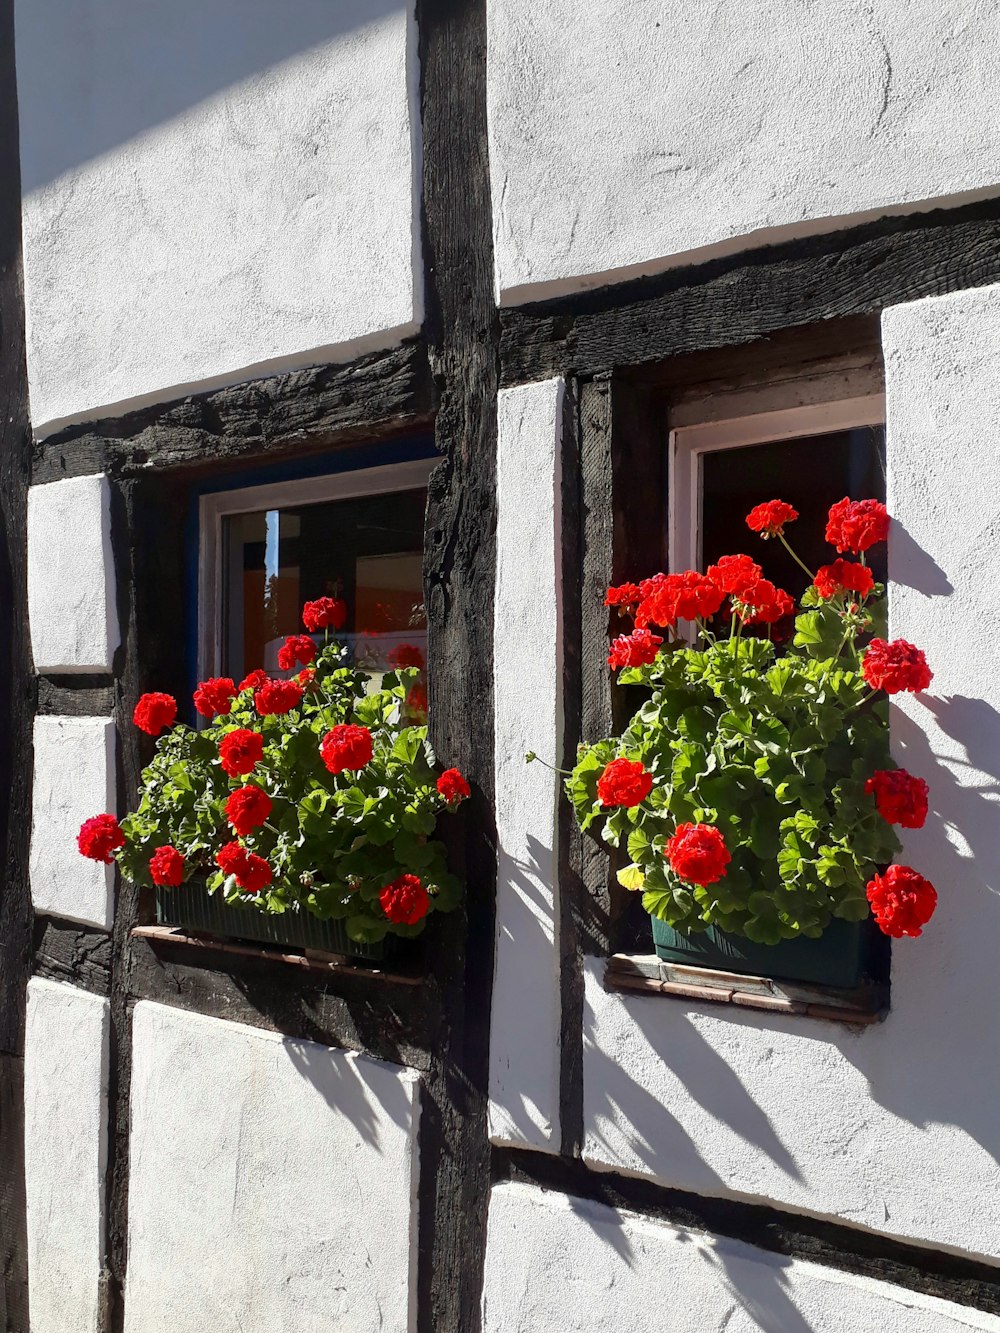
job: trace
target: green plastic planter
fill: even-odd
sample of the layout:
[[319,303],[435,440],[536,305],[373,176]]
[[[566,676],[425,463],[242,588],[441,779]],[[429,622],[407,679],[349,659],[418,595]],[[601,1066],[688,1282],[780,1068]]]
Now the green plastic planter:
[[819,939],[800,937],[773,945],[762,944],[712,927],[703,932],[683,934],[654,916],[652,924],[655,952],[661,960],[677,964],[838,988],[853,989],[872,981],[881,981],[885,968],[885,941],[870,919],[859,923],[834,919]]
[[211,895],[197,882],[184,884],[176,888],[156,888],[157,921],[161,924],[185,928],[226,938],[312,949],[367,961],[383,961],[391,956],[398,937],[390,936],[376,943],[360,943],[349,938],[343,920],[323,920],[305,911],[289,909],[279,915],[248,907],[228,904],[220,892]]

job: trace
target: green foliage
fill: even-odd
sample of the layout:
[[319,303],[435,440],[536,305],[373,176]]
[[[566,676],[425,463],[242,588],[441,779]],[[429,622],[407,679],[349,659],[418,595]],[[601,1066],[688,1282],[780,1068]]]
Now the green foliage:
[[[185,879],[203,880],[209,892],[276,914],[296,905],[323,919],[344,919],[350,938],[373,943],[390,933],[412,937],[424,929],[424,920],[412,926],[389,923],[378,900],[381,889],[405,872],[419,876],[430,897],[430,911],[449,911],[460,905],[462,885],[448,870],[445,845],[432,837],[439,813],[448,807],[436,788],[437,764],[426,738],[426,726],[408,724],[407,696],[419,673],[403,669],[383,676],[381,689],[369,692],[369,677],[343,664],[343,647],[333,642],[315,658],[315,677],[298,708],[284,715],[258,716],[250,689],[237,694],[230,712],[199,731],[179,724],[157,741],[155,756],[142,774],[138,807],[121,822],[127,845],[117,854],[124,873],[136,883],[150,885],[149,860],[158,847],[169,844],[186,856]],[[248,783],[263,787],[274,802],[267,823],[239,841],[270,864],[274,881],[258,895],[245,894],[216,867],[215,854],[236,836],[225,816],[228,795]],[[373,759],[360,770],[330,774],[320,756],[322,736],[342,722],[368,726],[373,738]],[[219,765],[219,742],[237,727],[258,731],[264,736],[264,756],[249,776],[231,779]]]
[[[645,686],[651,691],[622,734],[582,748],[566,787],[582,829],[598,826],[605,841],[628,852],[618,880],[629,889],[642,889],[645,910],[689,933],[712,925],[766,944],[801,935],[818,938],[833,917],[857,921],[869,915],[865,884],[900,848],[894,832],[864,790],[865,779],[877,769],[891,768],[886,705],[866,692],[856,642],[881,609],[870,604],[861,615],[841,598],[819,603],[810,592],[796,621],[794,640],[780,657],[767,639],[736,636],[694,648],[677,642],[666,645],[652,664],[622,671],[619,683]],[[681,822],[708,822],[720,828],[732,859],[723,878],[705,888],[679,880],[664,856],[665,845]],[[604,810],[597,797],[597,784],[607,764],[619,755],[641,763],[654,777],[653,791],[637,808]]]

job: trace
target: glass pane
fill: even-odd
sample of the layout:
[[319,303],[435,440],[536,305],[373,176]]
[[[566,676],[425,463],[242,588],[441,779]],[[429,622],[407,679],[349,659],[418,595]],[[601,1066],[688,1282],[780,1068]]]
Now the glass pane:
[[[885,500],[885,450],[883,426],[873,426],[705,453],[702,465],[702,568],[726,554],[748,554],[763,567],[764,575],[798,599],[805,590],[807,579],[778,540],[763,541],[746,527],[745,517],[753,506],[776,497],[797,508],[800,518],[786,529],[786,537],[812,571],[836,558],[836,550],[823,540],[829,507],[843,498]],[[878,582],[886,580],[886,546],[882,543],[865,554]]]
[[[277,651],[287,635],[305,633],[300,616],[303,603],[327,595],[345,600],[348,616],[342,635],[348,642],[353,660],[376,676],[395,664],[423,666],[426,658],[426,628],[421,577],[426,491],[422,489],[254,512],[226,518],[223,529],[223,674],[238,680],[258,666],[277,675]],[[322,632],[312,637],[321,643]]]

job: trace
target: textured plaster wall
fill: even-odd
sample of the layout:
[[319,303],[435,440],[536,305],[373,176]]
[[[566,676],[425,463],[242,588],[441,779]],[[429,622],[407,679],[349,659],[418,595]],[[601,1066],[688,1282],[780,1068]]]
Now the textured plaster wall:
[[495,1187],[490,1204],[482,1333],[588,1333],[592,1330],[655,1329],[660,1333],[923,1333],[963,1333],[967,1330],[1000,1330],[999,1318],[891,1286],[760,1251],[741,1243],[676,1228],[593,1203],[514,1183]]
[[105,475],[92,475],[29,488],[27,520],[29,620],[35,671],[53,673],[110,672],[120,639],[111,533],[110,485]]
[[997,837],[1000,770],[1000,681],[996,672],[995,555],[1000,539],[1000,473],[995,437],[1000,413],[1000,289],[994,286],[890,309],[884,316],[889,464],[891,632],[922,645],[936,674],[930,695],[901,702],[892,716],[893,747],[897,760],[929,782],[931,812],[924,830],[905,832],[902,860],[928,874],[940,892],[939,910],[921,939],[893,942],[891,1013],[884,1023],[859,1033],[834,1024],[604,993],[597,959],[588,965],[585,1020],[585,1156],[596,1165],[612,1166],[705,1193],[761,1197],[886,1232],[1000,1258],[1000,1078],[994,1058],[1000,937],[1000,841]]
[[34,766],[30,863],[30,881],[34,910],[110,929],[113,922],[114,867],[82,858],[76,840],[81,824],[93,815],[116,811],[115,725],[110,719],[38,716],[34,725]]
[[208,1328],[233,1333],[355,1333],[367,1329],[406,1333],[413,1324],[419,1085],[416,1076],[382,1062],[143,1001],[134,1011],[127,1283],[125,1298],[125,1333],[204,1333]]
[[558,1151],[560,989],[558,951],[557,857],[553,851],[560,793],[556,775],[542,763],[525,764],[525,753],[535,750],[547,764],[559,764],[562,736],[561,654],[562,626],[557,592],[561,543],[558,514],[563,381],[552,380],[501,391],[498,400],[498,481],[497,570],[494,637],[496,805],[498,847],[497,934],[491,1025],[489,1126],[494,1141]]
[[24,209],[25,278],[31,406],[34,429],[124,403],[173,396],[179,387],[225,382],[259,369],[347,358],[371,346],[389,344],[420,325],[423,298],[415,274],[418,238],[419,122],[413,0],[213,0],[134,5],[131,0],[16,0],[16,30]]
[[991,0],[770,0],[754,5],[742,0],[617,0],[581,5],[569,0],[489,0],[489,119],[497,284],[504,301],[516,302],[660,269],[702,252],[718,253],[831,226],[831,220],[991,189],[1000,181],[1000,135],[994,110],[1000,88],[1000,11]]
[[30,1309],[32,1333],[98,1333],[100,1279],[104,1250],[104,1191],[107,1148],[109,1008],[107,1000],[68,985],[35,978],[28,983],[25,1047],[25,1151]]

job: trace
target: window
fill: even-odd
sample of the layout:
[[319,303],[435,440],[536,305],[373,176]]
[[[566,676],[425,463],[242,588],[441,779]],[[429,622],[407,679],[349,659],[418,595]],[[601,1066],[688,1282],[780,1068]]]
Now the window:
[[344,632],[354,662],[376,676],[393,665],[425,665],[426,629],[421,579],[426,482],[432,461],[410,460],[396,465],[207,494],[201,500],[199,672],[202,677],[223,674],[238,679],[257,667],[276,672],[278,648],[288,634],[302,633],[301,604],[325,595],[344,599],[349,612]]

